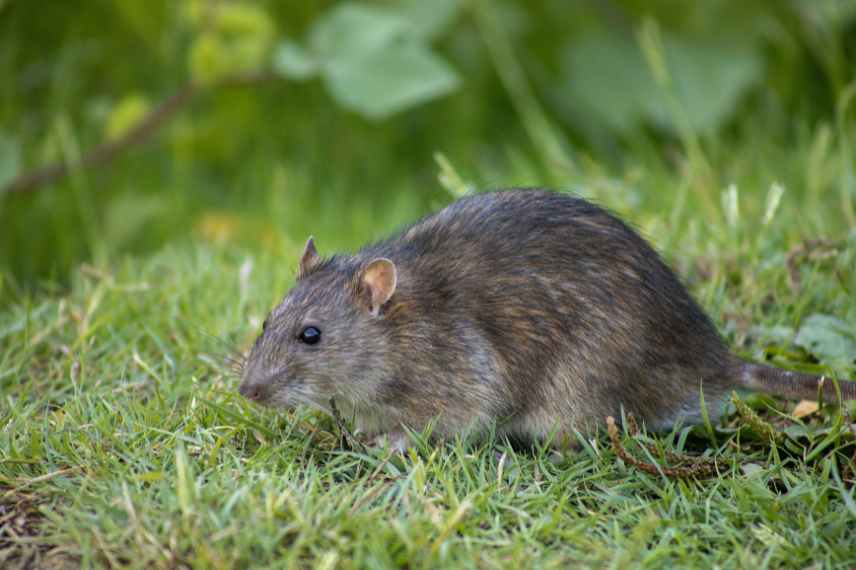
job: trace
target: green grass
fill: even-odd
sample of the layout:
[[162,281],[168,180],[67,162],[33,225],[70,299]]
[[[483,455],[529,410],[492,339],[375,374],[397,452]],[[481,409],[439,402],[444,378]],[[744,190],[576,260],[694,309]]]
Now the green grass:
[[[730,413],[721,425],[682,429],[672,434],[621,436],[628,453],[661,470],[675,464],[670,452],[715,458],[720,472],[712,478],[676,479],[622,462],[602,432],[561,456],[545,448],[518,450],[499,440],[419,442],[403,457],[381,449],[348,449],[334,420],[305,409],[282,413],[253,407],[239,396],[224,356],[250,346],[266,313],[292,284],[300,246],[313,233],[322,253],[352,249],[448,202],[463,189],[537,184],[572,190],[607,206],[630,221],[665,254],[739,355],[816,373],[856,378],[856,203],[855,84],[847,74],[852,22],[841,10],[773,10],[736,2],[732,10],[687,8],[620,2],[604,11],[609,27],[635,33],[652,68],[661,57],[658,34],[753,34],[766,61],[764,74],[711,133],[695,132],[668,78],[657,80],[675,128],[648,125],[615,132],[567,98],[578,85],[564,83],[565,40],[585,32],[599,33],[590,13],[569,27],[551,3],[469,3],[464,21],[439,46],[463,77],[461,92],[385,122],[367,121],[337,107],[321,83],[276,82],[259,88],[215,91],[199,97],[151,139],[110,163],[25,195],[0,195],[0,568],[177,568],[540,567],[856,568],[856,466],[853,404],[794,419],[794,403],[741,395],[761,419]],[[158,102],[187,80],[188,33],[170,3],[123,2],[90,10],[11,12],[0,55],[0,131],[20,142],[24,167],[71,159],[104,140],[104,124],[119,102],[138,93]],[[307,25],[330,3],[265,3],[288,38],[302,39]],[[813,329],[813,344],[800,337],[815,315],[836,317],[838,325]]]
[[[309,229],[303,211],[322,220],[315,232],[323,254],[380,234],[451,197],[433,184],[434,202],[412,196],[418,183],[401,184],[397,200],[360,204],[360,199],[313,201],[308,181],[284,199],[272,185],[269,220],[281,212],[291,224],[270,228],[266,241],[230,228],[224,245],[201,236],[137,258],[107,254],[104,262],[77,267],[67,285],[41,286],[36,293],[6,280],[0,316],[0,525],[0,564],[38,559],[97,567],[504,567],[608,567],[847,568],[856,565],[856,511],[852,417],[830,408],[800,422],[788,417],[792,404],[750,398],[765,419],[794,437],[778,445],[765,440],[733,415],[709,437],[704,429],[649,437],[658,449],[717,457],[721,474],[708,480],[678,480],[643,472],[618,460],[603,434],[561,457],[546,449],[516,450],[499,440],[420,443],[403,458],[383,450],[351,451],[342,446],[333,420],[306,410],[278,413],[250,406],[236,394],[237,379],[229,374],[222,357],[230,347],[247,348],[266,312],[292,283],[298,246]],[[810,140],[793,149],[757,145],[708,151],[719,175],[699,175],[692,165],[675,168],[645,156],[618,176],[584,159],[579,173],[558,176],[553,183],[574,188],[622,213],[665,252],[740,354],[758,359],[769,353],[779,364],[827,373],[832,365],[793,344],[795,332],[810,314],[830,314],[849,324],[856,323],[856,245],[844,199],[846,173],[835,145],[812,157]],[[505,168],[489,167],[470,177],[479,185],[532,183],[539,169],[512,151]],[[800,285],[791,282],[787,259],[807,238],[833,239],[823,255],[790,256]],[[637,447],[625,434],[625,446],[644,461],[668,464],[664,457]],[[786,192],[765,221],[772,182],[783,182]],[[723,191],[733,180],[737,193]]]

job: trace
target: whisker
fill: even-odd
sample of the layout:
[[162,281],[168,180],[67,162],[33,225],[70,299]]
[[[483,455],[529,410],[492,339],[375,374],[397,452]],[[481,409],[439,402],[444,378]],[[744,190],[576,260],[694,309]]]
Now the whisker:
[[287,402],[290,400],[295,403],[305,405],[311,408],[325,413],[331,415],[332,412],[325,406],[317,402],[302,394],[296,393],[288,394],[283,402]]
[[207,354],[200,354],[200,358],[213,365],[220,370],[232,375],[242,377],[246,365],[248,356],[238,347],[234,341],[212,333],[201,327],[194,327],[207,341],[211,341],[211,346],[208,347]]
[[202,360],[213,366],[220,371],[225,371],[236,375],[241,376],[245,368],[247,359],[245,355],[226,355],[214,353],[213,354],[205,353],[199,353],[198,357]]
[[228,346],[232,346],[231,341],[225,339],[220,336],[209,331],[201,327],[197,326],[196,330],[207,339],[214,341],[222,345]]
[[[218,345],[218,352],[222,352],[236,354],[242,353],[241,349],[237,347],[235,341],[223,337],[212,333],[198,326],[196,330],[209,341],[212,341]],[[231,332],[226,334],[232,334]]]
[[232,366],[236,366],[243,367],[246,363],[247,357],[244,355],[226,355],[223,359],[226,364]]

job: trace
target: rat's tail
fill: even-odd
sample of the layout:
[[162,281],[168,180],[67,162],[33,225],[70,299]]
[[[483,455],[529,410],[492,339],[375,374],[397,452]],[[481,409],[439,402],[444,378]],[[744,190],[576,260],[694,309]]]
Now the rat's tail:
[[[742,363],[740,367],[740,383],[745,388],[791,399],[799,399],[816,400],[821,397],[825,403],[837,402],[838,398],[833,379],[828,377],[822,377],[791,371],[784,370],[762,364]],[[842,399],[847,400],[856,399],[856,382],[840,379],[838,383]]]

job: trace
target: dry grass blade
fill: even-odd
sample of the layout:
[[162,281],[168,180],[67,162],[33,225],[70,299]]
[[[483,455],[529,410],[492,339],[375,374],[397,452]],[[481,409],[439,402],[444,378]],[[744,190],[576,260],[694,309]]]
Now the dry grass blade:
[[340,439],[340,443],[343,448],[347,450],[356,450],[365,452],[366,448],[358,439],[355,435],[351,433],[348,427],[335,403],[335,398],[330,398],[330,405],[331,415],[336,424],[339,431]]
[[807,240],[796,246],[789,251],[786,258],[786,264],[788,271],[788,284],[793,293],[799,293],[802,288],[802,284],[799,269],[800,265],[806,262],[810,262],[817,261],[833,257],[839,253],[840,244],[826,239],[814,239],[812,240]]
[[762,437],[767,439],[777,444],[781,443],[784,439],[784,434],[776,430],[771,424],[764,420],[757,414],[739,398],[736,392],[732,392],[731,400],[735,407],[738,414],[743,422]]

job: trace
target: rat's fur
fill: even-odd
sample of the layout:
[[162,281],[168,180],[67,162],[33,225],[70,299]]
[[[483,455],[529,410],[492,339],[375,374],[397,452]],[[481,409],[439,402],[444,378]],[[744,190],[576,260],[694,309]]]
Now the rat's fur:
[[[436,417],[434,433],[444,436],[497,425],[498,432],[522,439],[539,439],[557,432],[560,440],[574,429],[589,430],[624,408],[655,429],[701,421],[700,396],[702,390],[711,420],[718,419],[725,396],[735,387],[759,389],[788,396],[813,397],[818,393],[818,378],[747,363],[731,355],[709,319],[658,255],[637,233],[611,214],[582,199],[540,190],[514,190],[468,196],[384,241],[366,247],[356,254],[321,260],[310,238],[303,256],[297,284],[270,316],[248,359],[240,391],[252,399],[278,407],[307,403],[326,409],[331,398],[368,433],[400,432],[402,426],[419,430]],[[311,325],[323,331],[320,343],[310,346],[297,340],[302,328]],[[840,383],[845,398],[856,398],[856,383]],[[831,381],[823,393],[834,399]]]

